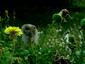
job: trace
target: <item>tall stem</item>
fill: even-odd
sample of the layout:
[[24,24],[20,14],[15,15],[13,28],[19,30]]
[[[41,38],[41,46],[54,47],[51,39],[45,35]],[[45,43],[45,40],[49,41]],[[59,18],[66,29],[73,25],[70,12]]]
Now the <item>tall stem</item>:
[[16,39],[13,39],[13,49],[11,57],[11,61],[10,64],[14,63],[13,62],[13,57],[15,50],[15,45]]

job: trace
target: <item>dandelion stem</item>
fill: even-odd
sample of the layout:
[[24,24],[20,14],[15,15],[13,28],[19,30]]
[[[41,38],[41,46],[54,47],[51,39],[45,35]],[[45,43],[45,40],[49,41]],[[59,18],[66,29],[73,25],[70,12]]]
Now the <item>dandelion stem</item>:
[[14,63],[13,62],[13,57],[15,50],[15,44],[16,40],[14,38],[13,40],[13,51],[11,57],[11,63],[10,64]]

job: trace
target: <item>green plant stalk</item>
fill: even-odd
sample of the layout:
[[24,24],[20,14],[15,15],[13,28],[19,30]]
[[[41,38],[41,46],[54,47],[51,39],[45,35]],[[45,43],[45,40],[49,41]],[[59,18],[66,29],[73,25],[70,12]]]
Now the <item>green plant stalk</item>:
[[[81,48],[81,54],[80,59],[81,57],[80,61],[82,64],[83,60],[83,52],[85,48],[85,36],[84,36],[83,36],[83,40],[82,43],[83,41]],[[83,35],[85,34],[85,31],[83,29]]]
[[11,56],[11,60],[10,64],[12,64],[13,60],[13,56],[15,51],[15,45],[16,39],[13,39],[13,51]]

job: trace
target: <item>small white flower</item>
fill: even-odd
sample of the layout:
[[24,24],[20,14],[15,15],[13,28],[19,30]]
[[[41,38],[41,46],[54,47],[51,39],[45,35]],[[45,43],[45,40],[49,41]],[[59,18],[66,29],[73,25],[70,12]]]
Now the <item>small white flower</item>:
[[39,52],[37,53],[40,55],[43,53]]

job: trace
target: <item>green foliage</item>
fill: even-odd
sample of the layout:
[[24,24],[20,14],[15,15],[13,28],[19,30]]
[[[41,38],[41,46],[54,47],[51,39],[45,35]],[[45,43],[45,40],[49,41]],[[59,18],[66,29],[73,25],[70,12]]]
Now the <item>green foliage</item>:
[[74,7],[82,7],[80,8],[84,7],[85,7],[84,3],[85,5],[85,0],[72,0],[72,3]]
[[83,27],[85,27],[85,18],[84,18],[80,21],[80,25]]
[[[85,57],[83,54],[83,57],[81,53],[82,51],[83,53],[84,54],[85,52],[83,49],[83,47],[80,47],[84,44],[81,45],[79,40],[77,39],[76,41],[76,37],[77,38],[79,34],[78,25],[76,24],[76,28],[74,27],[72,32],[75,36],[76,34],[75,38],[76,42],[75,44],[71,44],[70,47],[74,47],[74,49],[72,52],[70,48],[67,47],[70,45],[68,45],[64,42],[62,38],[63,38],[62,34],[57,32],[56,33],[56,29],[59,27],[55,25],[57,24],[49,24],[46,28],[42,28],[42,29],[44,32],[44,33],[40,35],[39,42],[39,44],[35,45],[36,44],[32,44],[32,46],[26,48],[24,44],[23,46],[23,40],[22,42],[21,37],[17,37],[17,40],[15,44],[15,50],[13,56],[13,57],[12,56],[13,47],[13,43],[11,39],[9,39],[8,35],[4,34],[4,28],[0,33],[0,64],[10,64],[11,60],[11,56],[12,57],[13,59],[13,63],[11,64],[55,64],[55,60],[58,60],[60,58],[61,60],[63,56],[64,61],[66,59],[70,62],[72,63],[70,64],[83,64],[85,61]],[[74,15],[75,19],[72,20],[74,21],[78,21],[80,20],[80,15],[78,18],[78,14],[76,18],[75,16],[77,15]],[[82,25],[84,24],[85,25],[83,22]],[[41,29],[41,27],[38,28]],[[78,19],[79,19],[79,20],[75,20]],[[76,23],[78,22],[74,22]],[[1,51],[2,49],[2,53]]]
[[[13,56],[13,64],[32,64],[30,63],[35,64],[50,64],[54,63],[54,60],[56,56],[55,57],[56,53],[58,57],[64,56],[63,57],[68,59],[69,60],[73,59],[73,56],[75,55],[70,56],[71,52],[67,50],[66,51],[66,47],[65,43],[62,43],[62,41],[60,37],[62,37],[58,35],[60,34],[56,32],[56,27],[58,26],[54,27],[54,25],[48,25],[48,26],[45,30],[47,31],[43,31],[45,32],[41,35],[40,41],[39,39],[39,44],[37,45],[32,45],[32,47],[24,48],[22,43],[24,43],[22,41],[20,42],[20,39],[18,42],[18,39],[16,43],[17,44],[17,43],[21,43],[21,45],[20,44],[17,48],[17,45],[16,46],[15,48],[15,52]],[[12,46],[10,46],[10,47],[5,45],[1,61],[1,64],[8,64],[6,63],[10,64],[9,63],[11,59],[12,50]],[[9,45],[14,42],[11,41],[11,43],[7,43],[5,44],[9,44]]]
[[5,47],[3,51],[3,53],[1,57],[0,62],[2,64],[9,64],[10,60],[10,54],[11,54],[8,47]]

